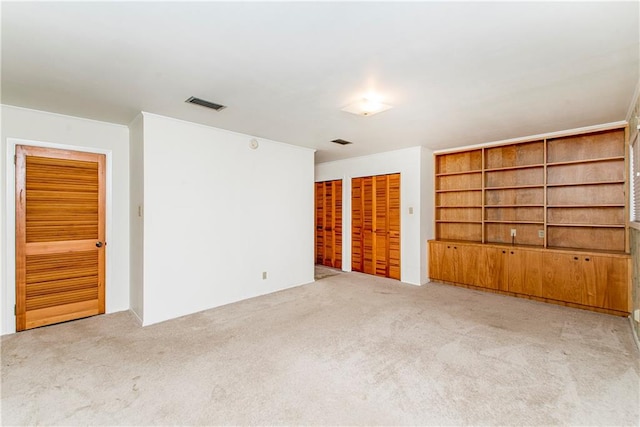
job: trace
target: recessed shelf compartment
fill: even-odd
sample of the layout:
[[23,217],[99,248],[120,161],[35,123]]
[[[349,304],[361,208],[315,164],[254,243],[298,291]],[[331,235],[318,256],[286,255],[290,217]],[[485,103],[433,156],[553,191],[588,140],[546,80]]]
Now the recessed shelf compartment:
[[482,206],[482,191],[459,191],[457,192],[448,192],[436,193],[436,206],[456,205],[461,206]]
[[621,204],[625,204],[624,183],[617,183],[615,184],[604,184],[596,186],[589,185],[581,186],[559,187],[547,187],[547,203],[550,205],[582,205]]
[[482,189],[482,172],[473,173],[440,176],[436,177],[436,191],[456,190],[465,189]]
[[482,207],[459,207],[457,208],[453,208],[443,209],[441,208],[436,211],[436,221],[466,221],[481,222],[482,218]]
[[625,249],[625,228],[610,227],[606,228],[592,227],[587,226],[583,227],[575,227],[563,225],[551,225],[547,224],[547,232],[548,246],[562,248],[579,248],[623,252]]
[[617,207],[599,207],[589,206],[587,207],[575,207],[565,208],[547,207],[547,221],[549,225],[572,224],[576,224],[600,226],[607,225],[625,227],[625,212],[623,206]]
[[584,185],[595,184],[601,182],[624,182],[625,178],[624,159],[610,160],[594,163],[575,163],[557,166],[551,165],[547,167],[547,185],[577,185],[577,183],[583,183]]
[[547,140],[547,161],[549,164],[557,162],[567,162],[578,161],[582,162],[597,159],[606,159],[625,156],[625,132],[623,128],[577,135],[568,136],[550,139]]
[[515,169],[511,169],[491,171],[485,172],[485,188],[500,187],[516,187],[539,186],[544,186],[544,167],[535,167],[537,168]]
[[544,223],[544,209],[542,206],[538,207],[531,207],[516,206],[512,207],[485,207],[485,222],[527,222]]
[[536,187],[534,188],[508,189],[485,189],[485,203],[488,205],[515,205],[544,204],[544,187]]
[[531,142],[492,147],[485,148],[485,163],[484,167],[487,169],[500,168],[507,168],[521,166],[525,166],[541,164],[544,162],[544,141]]
[[[544,229],[543,223],[537,224],[512,222],[506,223],[499,223],[485,222],[485,234],[487,243],[503,243],[508,244],[513,243],[519,245],[544,246],[544,237],[539,237],[539,231]],[[516,235],[512,240],[511,233],[512,228],[516,230]]]
[[482,170],[482,150],[480,149],[475,150],[453,153],[436,157],[436,174],[451,174],[468,172]]
[[482,223],[448,223],[436,222],[435,226],[437,235],[439,239],[446,240],[477,241],[482,241]]

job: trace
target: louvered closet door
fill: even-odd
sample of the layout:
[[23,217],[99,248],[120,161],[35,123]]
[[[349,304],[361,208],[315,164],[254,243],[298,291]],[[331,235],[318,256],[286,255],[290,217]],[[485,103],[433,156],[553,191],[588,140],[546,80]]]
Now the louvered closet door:
[[400,174],[353,178],[352,183],[352,270],[391,278],[400,279]]
[[315,223],[316,227],[315,238],[315,264],[324,264],[324,183],[318,181],[315,185]]
[[364,223],[363,202],[362,198],[363,194],[363,178],[352,178],[352,196],[351,194],[352,203],[352,270],[364,272],[363,233]]
[[388,210],[388,219],[387,223],[388,231],[388,277],[400,280],[401,275],[400,266],[400,212],[400,174],[388,175],[388,187],[387,198]]
[[316,228],[315,255],[316,263],[336,268],[342,268],[341,258],[342,252],[342,180],[335,180],[333,181],[319,182],[315,184],[315,210]]
[[99,314],[105,312],[105,190],[105,155],[25,146],[16,146],[16,327],[18,331]]

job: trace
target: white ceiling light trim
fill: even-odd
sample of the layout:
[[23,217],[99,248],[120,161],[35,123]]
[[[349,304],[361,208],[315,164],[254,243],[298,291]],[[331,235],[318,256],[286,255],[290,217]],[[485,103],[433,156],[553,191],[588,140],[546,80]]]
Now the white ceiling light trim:
[[381,102],[378,98],[369,96],[362,99],[343,108],[342,107],[342,111],[358,115],[365,116],[371,116],[388,110],[394,107],[390,106],[392,105],[385,104]]

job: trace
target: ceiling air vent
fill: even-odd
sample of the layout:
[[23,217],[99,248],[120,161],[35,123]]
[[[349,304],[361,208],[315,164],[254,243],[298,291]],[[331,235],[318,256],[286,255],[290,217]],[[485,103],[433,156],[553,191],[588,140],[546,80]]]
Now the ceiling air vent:
[[345,145],[352,144],[352,142],[342,139],[334,139],[336,140],[332,140],[331,142],[342,145]]
[[192,96],[188,98],[185,102],[199,105],[205,107],[213,109],[217,111],[220,111],[226,108],[226,106],[198,98]]

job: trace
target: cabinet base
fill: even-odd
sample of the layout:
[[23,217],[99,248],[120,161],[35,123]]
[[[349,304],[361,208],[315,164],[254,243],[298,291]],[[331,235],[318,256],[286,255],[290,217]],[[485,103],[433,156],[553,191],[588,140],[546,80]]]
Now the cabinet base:
[[528,295],[515,293],[507,291],[492,289],[452,282],[443,281],[438,279],[429,279],[433,282],[460,287],[486,292],[526,299],[563,306],[591,311],[606,314],[622,317],[628,317],[630,313],[628,312],[589,306],[573,303]]

